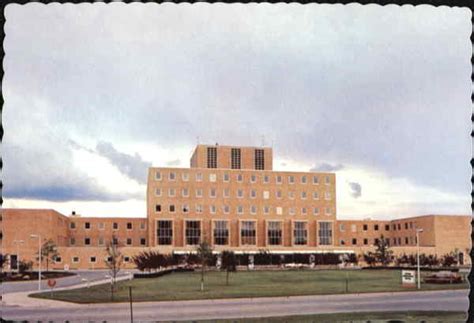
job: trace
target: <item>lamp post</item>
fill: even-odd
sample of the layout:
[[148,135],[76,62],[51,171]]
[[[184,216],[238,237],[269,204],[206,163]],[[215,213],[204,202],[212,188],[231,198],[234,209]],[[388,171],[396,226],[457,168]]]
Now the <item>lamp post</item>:
[[30,238],[38,238],[38,255],[39,259],[38,274],[38,291],[41,291],[41,265],[42,261],[41,246],[41,236],[36,234],[32,234],[31,233]]
[[420,272],[420,258],[419,241],[419,233],[423,232],[423,229],[416,229],[417,250],[417,288],[420,289],[421,289]]
[[24,240],[13,240],[13,242],[16,246],[17,252],[16,254],[17,258],[17,270],[19,273],[20,256],[19,249],[19,245],[24,243]]

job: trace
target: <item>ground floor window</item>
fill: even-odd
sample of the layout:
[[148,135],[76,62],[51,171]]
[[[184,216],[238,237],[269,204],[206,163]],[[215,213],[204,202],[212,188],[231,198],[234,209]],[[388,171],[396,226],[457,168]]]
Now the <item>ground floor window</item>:
[[307,243],[307,222],[294,222],[294,244],[297,245],[306,245]]
[[256,245],[256,222],[254,221],[242,221],[241,224],[241,244],[244,245]]
[[186,227],[185,231],[186,243],[188,245],[196,245],[200,243],[201,234],[200,221],[186,221]]
[[214,238],[214,244],[217,245],[228,245],[229,241],[229,236],[228,221],[221,220],[219,221],[215,221],[214,224],[214,230],[213,234]]
[[171,245],[172,243],[173,231],[172,225],[172,221],[170,220],[158,220],[157,223],[157,241],[158,245]]
[[271,245],[281,245],[282,243],[282,223],[277,221],[269,221],[268,224],[268,228],[267,232],[268,238],[268,244]]
[[318,233],[319,241],[319,245],[332,245],[332,222],[319,222],[319,229]]

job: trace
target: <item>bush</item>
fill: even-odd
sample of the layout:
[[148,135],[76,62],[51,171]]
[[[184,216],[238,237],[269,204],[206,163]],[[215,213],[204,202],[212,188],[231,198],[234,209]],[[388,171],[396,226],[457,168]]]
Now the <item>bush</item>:
[[33,266],[33,262],[31,261],[26,261],[20,260],[19,265],[19,273],[22,274],[26,272],[30,272],[31,271]]
[[162,267],[166,268],[172,263],[174,258],[169,255],[162,255],[155,251],[145,251],[132,258],[137,268],[141,271],[148,271],[157,270]]

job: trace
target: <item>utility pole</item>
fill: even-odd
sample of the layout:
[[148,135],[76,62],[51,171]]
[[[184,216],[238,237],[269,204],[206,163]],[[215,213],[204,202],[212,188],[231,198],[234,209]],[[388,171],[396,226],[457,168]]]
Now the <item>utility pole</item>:
[[16,256],[17,256],[17,270],[19,273],[20,258],[19,245],[24,243],[24,240],[13,240],[13,242],[16,246],[17,252]]
[[41,236],[36,234],[32,234],[31,233],[30,238],[38,238],[38,255],[39,259],[38,272],[38,291],[41,291],[41,265],[42,261],[41,242]]
[[132,294],[132,288],[133,287],[129,286],[129,295],[130,307],[130,311],[131,323],[133,323],[133,310],[132,303],[133,305]]
[[423,229],[416,229],[417,248],[417,288],[420,289],[421,289],[420,272],[420,258],[419,241],[419,233],[423,232]]

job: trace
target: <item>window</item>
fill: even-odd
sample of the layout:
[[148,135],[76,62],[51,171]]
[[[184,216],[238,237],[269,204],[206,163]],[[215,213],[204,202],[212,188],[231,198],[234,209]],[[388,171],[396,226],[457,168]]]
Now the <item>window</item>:
[[232,148],[231,151],[231,169],[241,169],[241,150],[238,148]]
[[243,190],[242,189],[238,189],[237,192],[237,197],[239,198],[243,198]]
[[405,223],[405,229],[408,229],[408,223]]
[[171,245],[172,243],[173,232],[172,221],[170,220],[158,220],[157,223],[157,241],[158,245]]
[[225,214],[229,214],[230,212],[230,207],[228,205],[224,205],[226,206],[223,206],[223,211]]
[[250,213],[254,215],[254,213],[255,215],[257,211],[257,207],[253,205],[252,205],[250,209]]
[[291,215],[295,215],[295,208],[294,207],[290,207],[289,210],[289,214]]
[[217,168],[217,148],[215,147],[207,147],[207,168]]
[[282,176],[281,175],[277,175],[276,178],[276,183],[278,184],[282,184]]
[[345,245],[345,241],[344,240],[340,240],[340,245]]
[[223,181],[225,182],[229,182],[230,181],[230,177],[228,173],[224,173]]
[[130,262],[130,257],[128,256],[124,256],[123,260],[124,258],[124,262]]
[[210,205],[210,212],[211,214],[215,214],[216,212],[216,206],[214,205]]
[[186,244],[189,245],[195,245],[199,244],[201,235],[200,221],[186,221],[185,234]]
[[307,177],[303,175],[301,178],[301,182],[302,184],[306,184],[307,182]]
[[202,205],[198,204],[197,206],[196,204],[196,213],[202,213],[203,209]]
[[405,244],[406,244],[410,243],[407,241],[409,241],[408,237],[405,237]]
[[374,226],[374,231],[378,231],[379,230],[379,226],[380,225],[376,224]]
[[264,206],[263,209],[264,214],[269,214],[270,210],[270,207],[268,206]]
[[319,180],[318,176],[313,176],[313,185],[318,185],[319,184]]
[[357,240],[358,239],[354,238],[352,240],[352,245],[357,245]]
[[397,239],[395,238],[393,238],[393,244],[396,245]]
[[53,260],[54,260],[55,263],[61,263],[62,262],[62,258],[59,256],[55,256]]
[[325,200],[330,200],[331,198],[331,193],[329,192],[325,192]]
[[169,175],[169,181],[175,181],[176,179],[176,173],[172,172],[170,172]]
[[390,225],[386,224],[385,227],[385,231],[389,231],[390,229]]
[[210,197],[212,198],[216,198],[216,190],[215,188],[211,188],[209,194]]
[[241,238],[241,245],[256,245],[256,222],[254,221],[242,221],[241,224],[240,236]]
[[410,229],[413,229],[413,222],[410,222],[409,225]]
[[126,244],[128,245],[132,245],[132,239],[131,238],[127,238],[126,240]]
[[105,245],[104,244],[104,238],[103,237],[99,237],[98,241],[98,245],[101,246]]
[[79,261],[79,257],[75,256],[73,257],[72,258],[72,262],[74,263],[78,263]]
[[313,210],[313,215],[319,215],[319,208],[318,207],[314,207]]
[[161,205],[160,204],[156,204],[155,207],[155,212],[161,212]]
[[188,213],[189,211],[189,206],[187,204],[183,204],[185,205],[182,205],[182,212],[184,213]]
[[319,198],[319,196],[318,192],[313,192],[312,196],[313,194],[313,199],[316,200],[320,199]]
[[85,222],[84,225],[85,230],[86,229],[90,229],[91,227],[90,222]]
[[264,170],[264,150],[262,149],[256,149],[255,152],[255,169],[258,170]]
[[357,232],[357,225],[356,224],[352,224],[351,227],[351,232]]
[[209,174],[209,181],[212,182],[216,182],[217,180],[217,175],[215,174]]
[[196,173],[195,177],[196,175],[196,181],[198,182],[202,181],[202,173]]
[[162,196],[162,192],[161,188],[156,188],[155,191],[155,196],[159,197]]
[[161,178],[161,173],[160,171],[156,171],[155,174],[155,180],[157,181],[161,181],[162,177]]
[[243,180],[243,175],[242,174],[238,174],[237,177],[237,181],[241,183]]
[[239,214],[243,214],[243,206],[239,205],[238,207],[237,205],[237,213]]
[[269,199],[270,195],[269,191],[263,191],[263,198],[265,199]]
[[269,184],[269,176],[268,175],[264,175],[263,179],[263,183],[267,184],[268,182]]
[[399,222],[397,225],[397,229],[400,230],[401,230],[401,225]]
[[141,238],[140,241],[140,245],[145,246],[146,244],[146,238]]
[[392,226],[392,230],[396,231],[396,224],[393,224]]
[[330,177],[329,176],[325,176],[325,184],[328,185],[330,184]]
[[368,226],[369,225],[365,224],[363,226],[363,231],[367,231],[368,230]]
[[189,181],[189,174],[187,173],[182,173],[182,181],[186,182]]
[[75,229],[76,227],[76,223],[75,222],[71,222],[70,225],[70,229]]
[[75,245],[75,238],[71,237],[70,240],[70,245]]
[[330,222],[319,222],[319,229],[318,233],[319,241],[319,245],[331,245],[332,243],[332,223]]
[[200,189],[196,189],[195,193],[197,198],[201,198],[203,194],[203,193],[202,189],[198,188]]
[[224,189],[223,193],[223,197],[225,198],[229,198],[230,194],[230,191],[227,187],[226,189]]
[[189,189],[187,188],[183,188],[182,191],[182,196],[184,197],[188,197],[189,195]]
[[281,200],[282,194],[281,190],[277,190],[279,191],[276,191],[276,196],[279,200],[280,198]]
[[267,232],[268,242],[269,245],[281,245],[282,243],[282,227],[281,222],[272,221],[268,221],[268,228]]
[[294,233],[293,231],[294,239],[294,244],[297,245],[306,245],[307,243],[307,223],[305,222],[294,222]]
[[133,227],[131,222],[128,222],[127,225],[127,230],[132,230]]
[[256,194],[256,190],[251,190],[251,198],[254,198],[252,199],[256,198],[257,192]]
[[301,214],[304,215],[308,214],[307,213],[307,211],[306,207],[303,207],[301,210]]
[[169,212],[174,213],[175,211],[175,205],[169,205]]
[[113,225],[113,230],[118,230],[119,226],[118,223],[114,222]]
[[364,245],[368,245],[368,240],[366,237],[364,240],[363,238],[363,243]]
[[170,197],[174,197],[175,195],[175,189],[173,188],[169,188],[168,192],[168,196]]
[[289,191],[288,194],[289,199],[294,199],[294,192],[293,191]]
[[399,246],[400,244],[401,246],[401,238],[398,238],[398,242],[397,240]]
[[256,175],[252,174],[250,178],[251,183],[255,183],[256,181]]
[[227,223],[227,221],[215,221],[214,224],[214,233],[213,231],[214,239],[214,244],[217,245],[228,245],[229,241],[229,231]]
[[301,199],[306,199],[307,197],[307,193],[303,191],[302,193],[301,191]]
[[288,175],[288,183],[290,184],[294,184],[295,180],[294,182],[294,176],[290,175],[289,177]]
[[112,239],[112,244],[114,245],[118,245],[119,241],[118,238],[114,237]]
[[326,212],[325,210],[326,215],[331,215],[331,208],[330,207],[326,207]]
[[344,232],[345,230],[345,224],[340,224],[339,226],[339,230],[340,232]]

